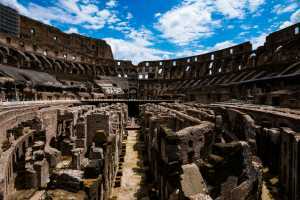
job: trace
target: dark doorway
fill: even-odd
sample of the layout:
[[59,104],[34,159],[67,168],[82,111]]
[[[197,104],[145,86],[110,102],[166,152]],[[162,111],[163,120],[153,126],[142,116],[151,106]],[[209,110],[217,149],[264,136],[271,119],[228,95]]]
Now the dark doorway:
[[272,106],[280,106],[280,97],[272,97]]
[[128,113],[129,117],[135,117],[135,118],[139,117],[139,103],[137,102],[128,102]]

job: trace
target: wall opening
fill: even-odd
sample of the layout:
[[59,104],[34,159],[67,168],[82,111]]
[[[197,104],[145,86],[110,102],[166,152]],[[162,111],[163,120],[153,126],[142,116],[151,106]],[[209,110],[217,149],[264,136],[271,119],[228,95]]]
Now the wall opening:
[[135,117],[135,118],[139,117],[139,103],[135,102],[128,102],[128,116],[131,117]]

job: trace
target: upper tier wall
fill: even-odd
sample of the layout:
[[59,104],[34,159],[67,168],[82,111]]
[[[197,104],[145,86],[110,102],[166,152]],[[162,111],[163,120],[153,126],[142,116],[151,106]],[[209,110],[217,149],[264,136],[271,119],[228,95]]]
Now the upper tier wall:
[[87,37],[77,34],[73,33],[71,34],[67,34],[54,27],[50,26],[24,16],[20,16],[20,35],[21,41],[31,42],[34,48],[46,48],[45,51],[48,49],[58,54],[61,52],[65,52],[65,54],[71,53],[72,54],[77,54],[81,56],[92,56],[96,58],[100,58],[113,59],[112,51],[110,47],[104,40]]
[[2,9],[0,14],[6,17],[6,19],[0,32],[0,37],[8,43],[16,43],[15,47],[21,50],[33,52],[41,52],[46,55],[49,55],[53,57],[62,58],[66,60],[71,60],[85,62],[89,62],[96,59],[113,59],[113,56],[111,48],[104,40],[88,37],[74,33],[68,34],[62,31],[57,28],[19,14],[17,10],[11,8],[0,4]]
[[299,60],[299,48],[297,47],[300,37],[300,23],[294,25],[273,33],[267,36],[265,44],[256,50],[252,50],[252,44],[248,42],[220,50],[204,54],[183,58],[166,60],[146,61],[139,63],[138,68],[138,72],[140,76],[140,79],[192,79],[204,76],[242,70],[242,69],[272,65],[284,66],[284,64],[290,64]]

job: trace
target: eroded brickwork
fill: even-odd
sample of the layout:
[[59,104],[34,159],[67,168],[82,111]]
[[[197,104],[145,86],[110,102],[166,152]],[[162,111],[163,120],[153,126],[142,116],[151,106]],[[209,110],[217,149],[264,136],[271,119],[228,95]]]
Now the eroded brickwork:
[[[12,118],[15,123],[10,129],[3,130],[4,136],[1,140],[1,157],[0,161],[2,170],[1,173],[1,199],[5,199],[26,198],[17,191],[33,189],[33,191],[39,188],[46,188],[55,197],[55,191],[59,189],[77,193],[81,191],[78,195],[82,197],[82,191],[86,199],[108,199],[114,182],[118,167],[119,157],[121,150],[123,135],[125,135],[125,127],[127,123],[127,108],[122,104],[116,104],[114,105],[97,108],[94,106],[77,106],[69,107],[62,105],[53,106],[49,108],[43,108],[43,106],[32,106],[31,110],[32,114],[30,119],[26,116],[22,115],[16,121]],[[11,112],[13,108],[7,110]]]

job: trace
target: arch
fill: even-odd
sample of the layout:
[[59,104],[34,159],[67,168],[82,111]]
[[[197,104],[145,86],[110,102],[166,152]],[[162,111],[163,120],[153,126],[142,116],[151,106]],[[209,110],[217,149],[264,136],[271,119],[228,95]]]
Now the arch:
[[49,71],[53,71],[53,67],[51,62],[48,58],[47,56],[42,55],[41,58],[48,64],[49,68],[48,69]]
[[33,144],[33,136],[29,136],[28,141],[28,146],[32,146]]
[[74,63],[78,68],[78,70],[82,73],[80,74],[85,74],[85,70],[83,66],[79,63]]
[[130,99],[137,99],[138,93],[138,89],[136,87],[133,87],[129,88],[128,94]]
[[4,46],[0,46],[0,51],[2,51],[2,53],[6,55],[6,56],[10,54],[10,49],[8,47]]
[[96,70],[96,75],[104,75],[104,71],[102,67],[103,66],[97,65],[95,66]]
[[67,63],[61,60],[57,60],[57,61],[60,65],[62,69],[62,72],[67,73],[68,73],[69,69],[69,66],[66,64]]
[[119,74],[123,76],[124,74],[124,72],[122,68],[118,68],[115,70],[118,76]]
[[85,71],[84,69],[86,75],[91,75],[92,73],[92,72],[88,64],[82,63],[84,64],[80,64],[84,67]]
[[51,63],[48,62],[50,61],[46,61],[43,57],[44,56],[38,55],[35,56],[39,59],[39,60],[42,66],[42,69],[46,71],[50,71],[48,70],[51,69]]
[[74,63],[72,62],[69,64],[73,67],[70,68],[70,72],[73,74],[78,75],[80,74],[80,68]]
[[116,69],[113,67],[109,67],[108,69],[110,73],[111,76],[116,76],[117,74]]
[[43,71],[44,69],[41,62],[36,56],[36,55],[32,53],[28,53],[28,55],[30,55],[34,62],[35,64],[36,62],[37,66],[38,69]]

